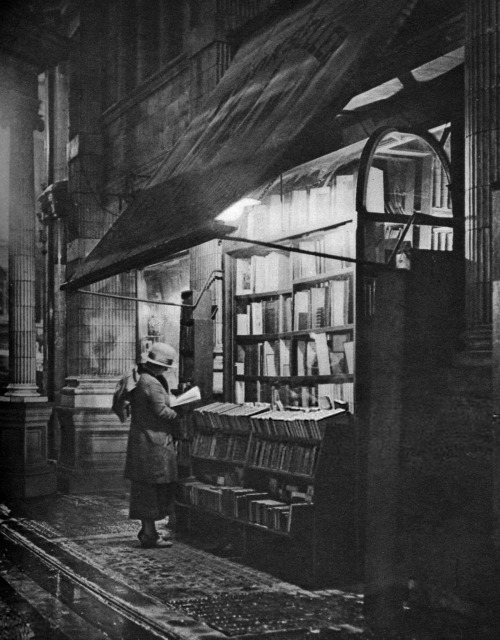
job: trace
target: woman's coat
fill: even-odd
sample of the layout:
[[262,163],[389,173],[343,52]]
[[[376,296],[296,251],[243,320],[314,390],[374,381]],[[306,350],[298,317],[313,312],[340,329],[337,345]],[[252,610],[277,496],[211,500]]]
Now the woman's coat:
[[125,478],[135,482],[156,484],[174,482],[178,480],[176,455],[172,435],[175,429],[177,414],[170,406],[169,395],[160,382],[153,376],[148,373],[142,373],[138,382],[132,394],[131,407],[131,423],[128,441],[125,470]]

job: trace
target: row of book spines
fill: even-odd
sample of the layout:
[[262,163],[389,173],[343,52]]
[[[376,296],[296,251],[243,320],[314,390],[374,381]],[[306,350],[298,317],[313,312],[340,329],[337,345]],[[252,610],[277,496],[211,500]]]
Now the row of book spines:
[[308,476],[312,476],[315,468],[319,448],[317,444],[309,445],[290,443],[278,442],[266,440],[251,440],[247,461],[249,466],[275,470],[286,472],[292,474],[298,474]]
[[258,436],[277,437],[299,439],[310,441],[319,441],[323,438],[325,425],[313,420],[299,421],[282,421],[275,419],[269,419],[267,420],[257,420],[252,423],[252,432]]
[[257,335],[267,333],[272,333],[287,332],[292,330],[292,296],[290,294],[267,300],[253,301],[245,305],[245,312],[236,314],[236,331],[238,335]]
[[[323,436],[316,437],[310,436],[305,436],[300,433],[295,433],[291,432],[286,435],[280,436],[265,432],[234,436],[218,432],[216,433],[199,433],[194,436],[189,451],[186,447],[184,459],[187,460],[188,453],[194,457],[212,460],[219,460],[235,462],[247,464],[247,457],[251,434],[253,445],[257,441],[262,440],[282,443],[287,446],[299,445],[312,446],[318,446],[322,443]],[[249,460],[248,464],[253,464]]]
[[192,452],[192,444],[190,440],[177,440],[177,458],[179,463],[184,465],[189,464]]
[[[355,254],[355,232],[348,227],[342,227],[319,238],[300,241],[298,245],[299,249],[325,254],[340,256],[346,258],[353,258]],[[294,253],[292,260],[292,274],[294,280],[303,278],[312,277],[343,269],[352,265],[350,261],[329,258],[324,255],[319,256],[315,255]]]
[[[235,376],[279,378],[333,376],[341,377],[353,373],[353,360],[351,351],[346,355],[344,351],[334,353],[328,346],[325,333],[317,336],[323,340],[299,340],[295,342],[295,351],[296,357],[292,358],[290,340],[268,341],[240,346],[238,357],[244,360],[235,362]],[[352,343],[345,343],[350,348]]]
[[248,437],[244,435],[229,435],[221,433],[213,434],[199,433],[194,436],[192,450],[192,455],[197,457],[226,460],[245,463],[248,444]]
[[218,487],[206,484],[200,481],[193,481],[195,482],[182,483],[179,486],[180,497],[184,502],[207,509],[212,510],[232,518],[248,520],[248,508],[249,502],[253,499],[262,499],[268,497],[266,493],[259,492],[254,489],[238,487]]
[[312,187],[308,189],[282,191],[281,184],[279,194],[271,194],[259,205],[246,208],[245,215],[242,225],[242,232],[248,237],[261,237],[264,229],[266,233],[273,237],[279,234],[303,229],[320,228],[355,216],[354,191],[354,180],[352,175],[335,176],[333,186]]
[[[239,296],[291,289],[294,280],[336,273],[352,266],[350,261],[306,254],[293,253],[293,260],[286,256],[271,252],[267,257],[258,256],[242,259],[237,259],[235,294]],[[318,247],[306,245],[305,250],[324,252],[346,258],[353,257],[352,243],[347,241],[338,246],[331,246],[327,249],[318,245]],[[279,262],[272,258],[279,256]]]
[[265,256],[254,255],[249,258],[236,259],[236,285],[235,289],[236,295],[242,295],[280,289],[286,289],[291,288],[292,282],[292,273],[291,273],[289,256],[279,252],[274,251]]
[[[270,499],[257,499],[249,502],[248,517],[248,521],[254,524],[265,527],[269,529],[290,533],[291,529],[291,522],[293,511],[296,507],[293,505],[284,503]],[[294,503],[297,504],[302,504],[306,505],[307,503]],[[307,506],[311,508],[313,506],[308,504]]]
[[[243,435],[252,432],[259,434],[298,437],[320,439],[324,430],[324,421],[336,415],[335,410],[319,410],[315,412],[310,412],[302,416],[294,412],[289,413],[281,419],[277,412],[269,413],[269,407],[253,407],[254,411],[260,409],[259,413],[255,413],[251,416],[228,416],[223,413],[218,415],[218,421],[214,427],[214,422],[207,418],[213,414],[207,410],[201,412],[203,408],[195,410],[193,414],[197,415],[196,423],[198,428],[224,432],[237,431]],[[233,425],[239,420],[239,428],[235,430]],[[241,437],[235,434],[235,438]],[[337,398],[343,401],[344,398]],[[332,385],[328,385],[329,390]]]
[[295,292],[293,302],[293,330],[301,330],[342,326],[353,323],[353,295],[352,278],[348,277],[325,282],[320,285],[301,290]]
[[242,375],[269,376],[273,377],[280,376],[291,376],[291,366],[290,362],[291,352],[291,341],[286,339],[277,341],[267,341],[245,345],[238,348],[238,360],[235,364],[235,369],[236,375]]
[[[235,380],[235,396],[239,402],[255,402],[270,403],[279,400],[283,406],[305,409],[318,407],[322,396],[328,396],[333,400],[349,401],[349,410],[353,412],[354,383],[350,381],[335,382],[327,385],[319,383],[312,385],[300,385],[282,384],[278,387],[267,379],[262,379],[253,380]],[[329,387],[329,391],[324,390],[323,387]]]
[[337,327],[352,324],[353,320],[353,289],[351,276],[340,279],[329,280],[319,285],[296,291],[293,296],[293,301],[291,295],[283,295],[276,299],[252,301],[246,305],[244,311],[236,314],[236,336],[284,333],[294,331],[331,327]]
[[217,416],[217,418],[210,414],[201,414],[195,417],[195,422],[196,426],[202,429],[211,429],[215,431],[223,431],[239,433],[247,433],[250,429],[249,418],[244,416],[227,416],[225,417]]
[[198,482],[179,485],[180,495],[182,502],[235,519],[260,525],[273,530],[290,533],[294,514],[297,509],[303,509],[312,510],[314,505],[310,502],[285,503],[271,499],[268,494],[249,489],[225,487],[220,488]]
[[244,432],[249,430],[249,417],[268,410],[270,405],[266,403],[261,406],[252,406],[240,404],[220,402],[215,402],[195,410],[194,413],[195,424],[200,427],[210,427],[216,430],[233,430],[237,432]]

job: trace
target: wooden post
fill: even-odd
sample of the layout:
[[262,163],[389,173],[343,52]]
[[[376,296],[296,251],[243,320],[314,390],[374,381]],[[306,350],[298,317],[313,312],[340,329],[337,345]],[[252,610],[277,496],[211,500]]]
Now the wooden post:
[[392,628],[398,623],[403,612],[402,584],[397,571],[397,559],[400,445],[403,404],[403,387],[404,383],[406,291],[411,273],[405,270],[380,274],[376,283],[375,313],[373,319],[373,351],[370,370],[371,378],[368,434],[365,578],[365,612],[370,625],[377,630]]

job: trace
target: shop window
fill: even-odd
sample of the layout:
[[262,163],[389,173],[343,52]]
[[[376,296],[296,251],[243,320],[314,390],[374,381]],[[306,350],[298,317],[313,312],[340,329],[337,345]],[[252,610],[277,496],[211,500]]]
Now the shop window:
[[[138,297],[151,302],[138,302],[138,324],[140,348],[141,352],[147,352],[154,342],[166,342],[171,345],[179,352],[180,318],[180,306],[175,306],[182,304],[181,293],[189,289],[189,258],[187,254],[166,262],[147,267],[138,273]],[[173,303],[169,305],[155,303],[155,301]],[[171,371],[171,375],[176,375],[176,371]]]

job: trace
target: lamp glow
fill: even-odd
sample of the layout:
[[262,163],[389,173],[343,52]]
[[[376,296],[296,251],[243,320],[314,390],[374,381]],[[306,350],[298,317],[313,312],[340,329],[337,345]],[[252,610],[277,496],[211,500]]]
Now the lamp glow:
[[222,222],[227,223],[233,223],[237,222],[242,215],[245,207],[258,205],[260,202],[259,200],[251,198],[242,198],[242,199],[231,205],[219,214],[215,219]]

